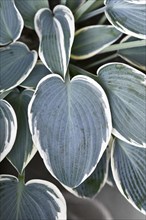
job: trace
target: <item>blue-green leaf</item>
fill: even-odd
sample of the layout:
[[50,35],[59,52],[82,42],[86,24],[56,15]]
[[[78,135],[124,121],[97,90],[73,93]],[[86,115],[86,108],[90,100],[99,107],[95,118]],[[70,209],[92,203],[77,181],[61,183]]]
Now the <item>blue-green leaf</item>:
[[92,25],[80,29],[75,33],[75,37],[71,53],[71,58],[79,60],[86,59],[91,57],[95,55],[105,48],[112,44],[113,43],[118,39],[120,38],[121,34],[121,32],[120,32],[112,26],[108,25]]
[[12,92],[6,97],[7,100],[11,105],[15,111],[17,118],[18,126],[18,130],[15,142],[11,151],[7,156],[8,160],[10,161],[20,174],[22,173],[24,169],[35,154],[36,152],[36,148],[33,146],[32,137],[29,130],[28,122],[27,111],[28,105],[33,94],[33,92],[29,90],[24,90],[23,92],[19,92],[19,90],[16,90]]
[[51,73],[45,66],[42,62],[38,61],[36,65],[30,74],[21,84],[22,87],[26,88],[35,89],[38,83],[43,77],[49,75],[47,74],[51,74]]
[[93,80],[85,76],[76,76],[70,81],[69,79],[63,80],[62,77],[56,74],[52,74],[45,77],[40,81],[28,107],[29,123],[34,142],[47,168],[55,178],[65,185],[71,187],[76,187],[88,177],[92,173],[106,148],[111,134],[111,116],[107,98],[101,86]]
[[28,47],[24,44],[20,42],[17,42],[3,48],[0,48],[0,92],[3,92],[7,90],[12,90],[10,89],[14,88],[23,82],[27,77],[34,67],[36,63],[37,59],[37,55],[36,51],[30,51]]
[[14,0],[1,0],[0,3],[0,45],[5,45],[17,40],[20,37],[24,24],[22,17],[19,12],[14,3]]
[[73,12],[80,6],[84,3],[85,3],[86,0],[73,0],[75,1],[71,0],[61,0],[61,4],[63,4],[67,6],[67,7],[71,9],[72,12],[73,10]]
[[111,23],[113,25],[119,30],[124,33],[141,39],[146,39],[146,1],[136,0],[105,0],[106,8],[106,9],[105,13],[108,19]]
[[0,102],[0,162],[3,160],[10,151],[12,148],[16,137],[17,129],[17,121],[15,113],[11,105],[6,101],[1,99]]
[[53,72],[62,75],[64,78],[66,73],[70,57],[70,54],[73,41],[74,37],[74,18],[71,11],[65,6],[61,5],[57,5],[54,9],[53,12],[49,9],[40,9],[37,13],[35,17],[35,29],[39,37],[40,42],[39,51],[39,55],[44,64]]
[[145,136],[146,127],[145,119],[146,113],[146,79],[145,74],[132,67],[122,63],[109,63],[104,65],[97,71],[98,77],[102,86],[105,90],[110,104],[112,114],[113,128],[113,134],[120,139],[136,146],[142,147],[146,147],[146,134]]
[[66,220],[66,204],[63,196],[57,187],[53,184],[49,182],[42,180],[31,180],[24,184],[23,182],[19,182],[17,178],[13,176],[9,175],[0,175],[0,212],[1,220],[38,220]]
[[146,214],[146,148],[141,148],[133,146],[127,143],[120,140],[116,139],[113,146],[112,155],[111,159],[112,171],[114,178],[115,181],[118,188],[124,197],[136,208],[143,213]]
[[25,24],[26,27],[34,29],[34,17],[37,11],[42,8],[47,8],[47,7],[49,8],[48,0],[25,0],[19,1],[21,0],[15,0],[15,3],[20,12],[23,17]]

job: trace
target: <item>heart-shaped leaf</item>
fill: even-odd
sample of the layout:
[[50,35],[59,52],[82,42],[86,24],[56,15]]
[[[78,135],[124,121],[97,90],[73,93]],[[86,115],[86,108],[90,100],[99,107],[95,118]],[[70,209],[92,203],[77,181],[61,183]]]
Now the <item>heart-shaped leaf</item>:
[[64,78],[66,73],[70,57],[70,53],[74,37],[74,18],[71,11],[65,6],[61,5],[57,5],[54,9],[53,12],[49,9],[40,9],[37,13],[35,17],[35,28],[40,40],[39,53],[39,55],[44,64],[53,72],[62,75]]
[[15,113],[13,109],[10,104],[6,101],[1,99],[0,102],[0,163],[3,160],[10,151],[12,148],[16,137],[17,129],[17,121]]
[[55,178],[65,185],[71,187],[76,187],[88,177],[92,173],[106,148],[111,134],[111,116],[107,98],[103,90],[98,83],[86,76],[76,76],[70,81],[69,79],[63,80],[62,77],[56,74],[52,74],[43,78],[38,85],[33,97],[30,102],[28,109],[30,127],[34,142],[47,168]]
[[[122,49],[118,50],[118,55],[125,60],[131,64],[137,67],[142,70],[146,71],[146,44],[145,46],[139,47],[130,48],[126,49]],[[127,37],[121,42],[130,42],[138,40],[137,38],[127,36],[129,37],[127,39]]]
[[37,60],[37,55],[36,51],[30,51],[26,45],[20,42],[17,42],[3,48],[0,48],[0,80],[0,92],[4,92],[6,90],[10,90],[13,88],[14,88],[24,81],[27,77],[34,67]]
[[22,17],[19,12],[14,3],[14,0],[1,0],[0,3],[0,45],[5,45],[17,40],[20,37],[24,24]]
[[72,50],[71,58],[79,60],[86,59],[91,57],[95,55],[108,46],[117,40],[121,36],[121,32],[120,32],[112,26],[108,25],[95,25],[86,27],[80,29],[76,32]]
[[20,12],[23,17],[25,24],[25,26],[29,28],[34,29],[34,17],[37,11],[42,8],[47,8],[49,7],[48,0],[25,0],[21,1],[19,0],[15,0],[15,3]]
[[21,84],[21,86],[25,88],[29,88],[33,89],[36,88],[37,85],[40,80],[45,76],[49,74],[51,74],[51,73],[42,62],[38,61],[36,65],[32,71],[26,79],[27,80],[24,80]]
[[22,173],[24,169],[30,161],[35,154],[36,152],[36,148],[33,146],[32,137],[29,130],[28,122],[27,111],[28,105],[33,94],[33,91],[28,90],[24,90],[24,91],[20,93],[19,90],[16,90],[12,92],[6,97],[7,100],[11,105],[15,111],[17,118],[18,126],[18,130],[15,142],[13,147],[11,151],[7,156],[8,160],[10,161],[20,174]]
[[82,197],[92,197],[97,195],[104,186],[106,182],[107,178],[108,170],[108,162],[107,151],[105,151],[96,168],[92,174],[82,183],[76,188],[72,189],[71,188],[67,188],[68,190],[69,191],[75,195]]
[[105,0],[106,8],[106,9],[105,13],[108,19],[111,23],[113,25],[119,30],[124,33],[142,39],[146,39],[146,1],[136,0],[135,1],[131,0]]
[[143,213],[146,214],[146,148],[141,148],[133,146],[120,140],[116,139],[114,143],[111,160],[112,170],[113,175],[117,186],[120,191],[129,202],[136,208]]
[[112,114],[113,128],[113,134],[120,139],[127,142],[137,146],[142,147],[146,146],[146,134],[145,136],[146,126],[145,120],[146,110],[145,108],[146,104],[145,94],[146,88],[146,81],[145,74],[125,64],[121,63],[111,63],[104,65],[98,70],[97,74],[101,84],[105,90],[110,104]]
[[63,196],[57,187],[53,184],[49,182],[42,180],[31,180],[25,184],[17,179],[16,177],[8,175],[0,175],[0,211],[2,220],[29,220],[27,219],[36,220],[66,220],[66,204]]

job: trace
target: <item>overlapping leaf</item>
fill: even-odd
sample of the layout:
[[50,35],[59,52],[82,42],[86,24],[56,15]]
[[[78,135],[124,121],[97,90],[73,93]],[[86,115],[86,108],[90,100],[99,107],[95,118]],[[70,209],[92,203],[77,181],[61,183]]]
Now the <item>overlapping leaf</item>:
[[34,142],[47,168],[55,178],[65,185],[71,187],[76,187],[88,177],[92,173],[106,148],[111,134],[111,118],[109,106],[106,96],[102,88],[93,80],[85,76],[76,76],[70,81],[69,79],[63,80],[59,75],[51,74],[40,81],[29,105],[28,111],[29,115],[29,123]]
[[95,55],[102,50],[114,42],[121,36],[121,32],[120,32],[112,26],[108,25],[95,25],[86,27],[80,29],[76,32],[73,46],[72,50],[71,54],[72,53],[71,57],[78,60],[85,59],[89,58]]
[[16,137],[17,129],[17,121],[15,113],[13,109],[9,103],[4,100],[1,99],[0,102],[0,163],[3,160],[10,151],[12,148]]
[[34,68],[30,74],[21,84],[22,87],[27,88],[32,88],[32,89],[36,88],[36,87],[38,83],[41,79],[49,74],[51,74],[51,72],[47,69],[43,63],[39,61]]
[[49,7],[48,0],[25,0],[21,1],[19,0],[15,0],[15,3],[16,5],[23,17],[25,24],[26,27],[34,29],[34,17],[37,11],[42,8],[46,8]]
[[0,92],[5,92],[3,91],[9,90],[17,86],[25,80],[34,67],[37,60],[37,55],[36,51],[30,51],[26,45],[20,42],[17,42],[3,48],[0,48]]
[[142,0],[134,0],[136,1],[130,0],[105,0],[106,8],[106,9],[105,13],[108,19],[116,28],[122,32],[135,37],[142,39],[146,39],[146,2]]
[[26,183],[19,182],[17,178],[13,176],[7,175],[0,175],[0,207],[1,219],[12,220],[24,220],[28,219],[35,220],[48,220],[46,219],[55,220],[66,220],[66,204],[63,196],[56,186],[49,182],[41,180],[32,180]]
[[120,140],[116,139],[114,143],[114,147],[113,149],[111,161],[112,167],[113,176],[117,186],[120,191],[129,202],[136,208],[143,213],[146,214],[146,161],[146,148],[141,148],[133,146]]
[[61,4],[63,4],[70,8],[72,10],[70,11],[75,11],[79,6],[83,4],[86,0],[73,0],[75,1],[69,0],[61,0]]
[[26,166],[35,154],[36,153],[36,149],[33,145],[32,138],[29,129],[28,122],[27,111],[28,105],[33,94],[33,92],[29,90],[24,90],[24,91],[20,93],[19,90],[16,90],[12,92],[6,97],[7,100],[12,106],[15,111],[17,118],[18,126],[18,130],[15,142],[13,147],[11,151],[7,156],[7,157],[9,160],[18,171],[21,174]]
[[22,17],[19,12],[14,3],[14,0],[1,0],[0,3],[0,45],[5,45],[17,40],[20,37],[24,24]]
[[48,9],[40,9],[37,13],[35,17],[35,29],[39,37],[40,41],[39,54],[41,59],[46,66],[53,72],[61,75],[64,77],[66,73],[70,57],[70,53],[73,41],[74,35],[74,18],[71,11],[65,6],[61,5],[57,5],[52,12]]
[[[141,69],[142,70],[146,71],[146,44],[145,46],[139,47],[130,48],[126,49],[121,49],[118,51],[118,55],[131,64]],[[130,42],[138,40],[137,38],[132,37],[128,37],[127,39],[127,37],[121,42]]]
[[113,134],[120,139],[127,142],[140,147],[146,147],[146,137],[145,133],[146,129],[146,124],[145,120],[146,112],[146,81],[145,74],[125,64],[121,63],[110,63],[105,65],[104,65],[99,69],[97,73],[101,84],[105,90],[110,104],[112,114],[113,128]]

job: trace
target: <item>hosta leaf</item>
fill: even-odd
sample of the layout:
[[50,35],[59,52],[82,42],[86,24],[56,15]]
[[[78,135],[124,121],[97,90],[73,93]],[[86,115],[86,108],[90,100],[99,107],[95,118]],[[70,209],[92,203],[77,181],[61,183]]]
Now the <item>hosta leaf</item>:
[[32,137],[29,130],[28,122],[27,111],[28,105],[33,94],[33,92],[29,90],[24,90],[23,92],[19,92],[19,90],[18,90],[11,92],[6,98],[7,100],[12,106],[15,111],[17,118],[18,126],[18,130],[15,142],[13,147],[11,151],[7,156],[7,157],[9,160],[16,168],[20,174],[21,174],[26,166],[32,158],[36,152],[36,148],[34,148],[32,140]]
[[30,51],[26,45],[20,42],[17,42],[3,48],[0,48],[0,92],[2,92],[6,90],[10,90],[13,88],[14,88],[24,81],[27,77],[34,67],[37,60],[37,55],[36,51]]
[[14,3],[14,0],[1,0],[0,3],[0,45],[5,45],[17,40],[20,37],[24,24],[22,17],[16,7]]
[[[118,51],[118,55],[125,60],[131,64],[145,71],[146,71],[146,45],[141,47],[137,47],[126,49],[121,49]],[[129,42],[139,40],[136,38],[132,37],[128,37],[127,39],[127,37],[121,42]]]
[[64,77],[66,73],[68,64],[69,63],[71,47],[73,42],[74,34],[74,18],[71,11],[65,6],[61,5],[57,5],[54,9],[52,14],[51,9],[40,9],[37,13],[35,17],[35,28],[40,40],[39,55],[44,64],[53,72],[54,72],[63,76]]
[[125,64],[121,63],[111,63],[104,65],[99,69],[97,73],[100,81],[107,94],[111,109],[112,114],[113,128],[113,134],[120,139],[127,142],[137,146],[142,147],[146,146],[146,134],[145,136],[146,126],[145,119],[146,111],[145,107],[146,105],[146,81],[145,74]]
[[73,45],[71,58],[79,60],[89,58],[95,55],[108,46],[117,40],[121,35],[121,33],[116,29],[112,26],[108,25],[92,25],[94,26],[90,26],[82,28],[77,31],[75,35],[74,43]]
[[109,106],[106,96],[100,85],[88,77],[84,76],[76,76],[70,81],[69,79],[63,80],[62,77],[56,74],[51,74],[40,81],[29,105],[28,111],[30,127],[34,142],[47,168],[55,178],[65,185],[71,187],[76,187],[88,177],[92,173],[106,148],[111,134],[111,118]]
[[9,103],[4,100],[1,99],[0,102],[0,163],[3,160],[10,151],[12,148],[16,137],[17,129],[17,121],[15,113],[13,109]]
[[23,182],[19,182],[17,178],[13,176],[7,175],[0,175],[0,207],[1,219],[12,220],[25,220],[29,219],[34,220],[62,220],[66,220],[66,204],[63,196],[57,187],[53,184],[49,182],[42,180],[31,180],[25,184]]
[[45,76],[49,74],[51,74],[51,73],[45,66],[42,62],[38,62],[30,74],[21,84],[22,87],[27,88],[32,88],[32,89],[36,88],[37,85],[40,80]]
[[141,148],[133,146],[120,140],[116,139],[114,143],[114,146],[112,155],[111,160],[113,176],[117,186],[120,191],[129,202],[136,208],[143,213],[146,214],[146,148]]
[[78,187],[73,189],[67,188],[70,192],[78,196],[83,197],[92,197],[98,194],[103,187],[105,185],[107,177],[108,171],[108,162],[107,153],[105,150],[105,152],[100,160],[93,173],[82,183]]
[[34,17],[37,11],[42,8],[46,8],[49,7],[48,0],[25,0],[21,1],[19,0],[15,0],[15,3],[16,5],[23,17],[25,24],[26,27],[34,29]]
[[75,1],[69,0],[61,0],[61,4],[63,4],[67,6],[67,7],[71,9],[71,11],[75,11],[78,7],[84,3],[85,3],[86,0],[73,0]]
[[106,8],[106,9],[105,13],[108,19],[117,29],[126,34],[131,35],[138,38],[142,39],[146,39],[146,3],[145,1],[137,0],[134,1],[130,0],[105,0]]

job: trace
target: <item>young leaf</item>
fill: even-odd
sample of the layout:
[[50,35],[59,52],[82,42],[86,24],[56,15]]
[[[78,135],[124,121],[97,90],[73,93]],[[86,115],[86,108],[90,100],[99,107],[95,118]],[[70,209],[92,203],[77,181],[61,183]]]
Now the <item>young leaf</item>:
[[67,78],[65,82],[58,74],[52,74],[45,77],[40,81],[28,107],[29,123],[34,142],[47,168],[55,178],[65,185],[71,187],[76,187],[88,177],[92,173],[106,148],[111,134],[111,116],[107,98],[102,88],[93,80],[85,76],[76,76],[71,81]]
[[24,24],[22,17],[16,7],[14,3],[14,0],[1,0],[0,3],[0,45],[5,45],[15,41],[20,37]]
[[133,146],[127,143],[120,140],[116,139],[113,147],[111,160],[112,170],[112,174],[113,172],[114,179],[118,188],[125,198],[136,208],[143,213],[146,214],[146,174],[146,148],[141,148]]
[[42,180],[31,180],[25,184],[23,182],[19,182],[17,178],[13,176],[7,175],[0,175],[0,207],[1,219],[12,220],[24,220],[28,219],[35,220],[61,220],[66,220],[66,205],[65,200],[63,196],[57,187],[53,184],[49,182]]
[[47,69],[43,63],[39,61],[36,65],[32,71],[29,75],[21,84],[22,87],[31,89],[35,89],[39,81],[45,76],[49,74],[51,74],[51,72]]
[[71,58],[79,60],[86,59],[91,57],[95,55],[108,46],[116,41],[121,36],[121,32],[120,32],[112,26],[108,25],[95,25],[86,27],[80,29],[76,32],[72,50],[71,53]]
[[12,148],[16,137],[17,129],[17,121],[15,113],[13,109],[10,104],[6,101],[1,99],[0,102],[0,163],[3,160],[10,151]]
[[125,64],[121,63],[109,63],[102,66],[97,72],[99,79],[101,84],[105,90],[110,104],[112,114],[113,130],[113,134],[120,139],[136,146],[142,147],[146,147],[146,137],[145,133],[146,129],[145,117],[146,111],[145,112],[146,100],[145,94],[146,88],[146,81],[145,74]]
[[[131,64],[141,69],[142,70],[146,71],[146,45],[141,47],[137,47],[126,49],[121,49],[117,51],[118,55],[125,60]],[[127,39],[127,37],[121,42],[130,42],[138,40],[137,38],[127,36],[129,37]]]
[[29,130],[28,122],[27,111],[28,105],[33,94],[33,92],[29,90],[24,90],[24,91],[20,93],[19,90],[16,90],[12,92],[6,97],[7,100],[12,106],[15,111],[17,118],[18,126],[18,130],[15,142],[11,151],[7,156],[8,160],[10,161],[20,174],[22,173],[24,169],[35,154],[36,152],[36,148],[33,146],[32,137]]
[[131,0],[105,0],[106,8],[105,13],[108,19],[112,25],[113,25],[119,30],[124,33],[141,39],[146,39],[146,1],[136,0],[135,1]]
[[36,51],[30,51],[26,45],[20,42],[17,42],[3,48],[0,48],[0,80],[0,92],[3,92],[7,90],[12,90],[10,89],[14,88],[24,81],[27,77],[34,67],[36,63],[37,59],[37,55]]
[[21,1],[19,0],[15,0],[15,3],[17,7],[22,15],[25,23],[25,26],[29,28],[34,29],[34,17],[37,11],[42,8],[49,8],[48,0],[25,0]]
[[54,9],[52,14],[51,9],[40,9],[37,13],[35,17],[35,29],[38,35],[40,40],[39,53],[40,58],[50,71],[54,72],[61,75],[61,76],[65,77],[70,57],[70,53],[74,37],[74,18],[71,11],[65,6],[61,5],[57,5]]

